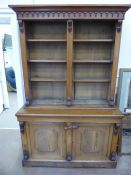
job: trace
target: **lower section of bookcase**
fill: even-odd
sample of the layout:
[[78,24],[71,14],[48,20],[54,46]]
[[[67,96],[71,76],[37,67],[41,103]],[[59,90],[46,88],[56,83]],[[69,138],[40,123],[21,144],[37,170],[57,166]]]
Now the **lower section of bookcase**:
[[68,112],[65,110],[57,112],[52,110],[38,111],[36,110],[32,112],[31,110],[24,111],[24,113],[18,112],[17,115],[20,126],[23,150],[23,166],[41,166],[64,167],[112,167],[116,167],[117,158],[118,144],[119,137],[121,125],[121,114],[116,113],[116,115],[112,110],[108,115],[108,111],[103,112],[99,111],[95,113],[90,111],[79,111],[78,113],[74,110]]

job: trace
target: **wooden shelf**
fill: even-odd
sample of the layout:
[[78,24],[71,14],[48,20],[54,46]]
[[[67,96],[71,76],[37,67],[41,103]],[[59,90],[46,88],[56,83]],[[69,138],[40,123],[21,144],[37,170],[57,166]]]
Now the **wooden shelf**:
[[[109,64],[113,62],[112,60],[75,60],[72,62],[77,63],[93,63],[100,64],[98,63],[102,64],[101,63],[105,64]],[[31,59],[27,61],[33,63],[34,62],[35,63],[39,62],[38,63],[40,62],[41,63],[65,63],[68,61],[64,60],[58,60],[44,59],[46,60],[38,59]]]
[[33,77],[35,78],[30,78],[30,81],[35,82],[66,82],[66,80],[52,79],[43,78]]
[[[77,42],[112,42],[115,40],[111,39],[75,39],[72,41]],[[64,39],[27,39],[27,42],[65,42],[68,40]]]
[[[92,108],[94,104],[94,107],[97,107],[97,105],[105,105],[105,107],[110,107],[108,105],[108,101],[103,99],[104,100],[96,100],[98,99],[94,100],[85,100],[83,99],[79,100],[75,99],[73,103],[75,105],[85,105],[86,104],[87,105],[91,105]],[[88,106],[86,106],[86,107],[87,107]]]
[[102,64],[112,63],[114,61],[110,60],[75,60],[72,62],[77,63],[104,63]]
[[73,80],[74,82],[79,83],[106,83],[112,81],[109,79],[84,79],[82,80]]
[[56,60],[44,59],[46,60],[38,59],[39,60],[35,59],[32,59],[28,60],[28,62],[35,63],[66,63],[66,60]]
[[113,42],[115,40],[111,39],[75,39],[72,41],[77,42]]
[[66,42],[66,39],[27,39],[27,42]]

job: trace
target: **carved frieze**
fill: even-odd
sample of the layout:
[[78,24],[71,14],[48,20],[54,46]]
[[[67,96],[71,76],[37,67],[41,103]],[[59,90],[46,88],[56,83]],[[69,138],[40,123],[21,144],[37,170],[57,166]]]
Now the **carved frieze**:
[[125,12],[121,11],[75,11],[77,12],[73,11],[61,11],[63,12],[56,11],[52,12],[54,11],[23,11],[25,12],[19,11],[21,12],[17,12],[17,18],[20,19],[33,19],[31,18],[36,19],[68,19],[66,18],[71,19],[123,19],[124,17]]

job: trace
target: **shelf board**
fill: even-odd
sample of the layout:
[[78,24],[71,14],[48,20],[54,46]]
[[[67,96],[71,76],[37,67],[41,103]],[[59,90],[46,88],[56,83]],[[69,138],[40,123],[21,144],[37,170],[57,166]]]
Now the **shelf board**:
[[66,63],[66,60],[54,60],[44,59],[46,60],[38,59],[31,59],[27,61],[33,63],[38,63],[36,62],[41,63]]
[[75,39],[72,41],[77,42],[113,42],[115,40],[111,39]]
[[[33,63],[33,62],[36,63],[38,62],[43,63],[66,63],[66,60],[58,60],[44,59],[46,60],[38,59],[31,59],[27,61]],[[100,63],[106,64],[104,63],[109,63],[109,64],[113,62],[112,60],[75,60],[72,62],[77,63],[99,63],[102,64]]]
[[64,39],[27,39],[27,42],[66,42],[68,40]]
[[45,78],[33,77],[35,78],[30,78],[30,81],[35,82],[66,82],[66,80],[60,79],[62,80],[56,79],[49,79]]
[[75,60],[72,62],[77,63],[105,63],[103,64],[108,63],[112,63],[114,61],[110,60]]
[[79,83],[106,83],[112,81],[109,79],[84,79],[82,80],[73,80],[74,82]]

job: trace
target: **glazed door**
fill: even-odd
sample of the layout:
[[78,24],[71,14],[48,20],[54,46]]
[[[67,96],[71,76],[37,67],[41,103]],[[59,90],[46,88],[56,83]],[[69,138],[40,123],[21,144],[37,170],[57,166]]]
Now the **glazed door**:
[[36,159],[49,160],[61,160],[65,159],[65,133],[64,128],[62,123],[58,123],[44,122],[38,123],[34,122],[36,123],[30,123],[29,125],[29,129],[30,153],[30,158]]
[[78,123],[77,129],[74,129],[73,132],[73,159],[76,160],[104,160],[109,159],[110,152],[111,146],[112,134],[113,130],[113,126],[110,124],[92,124],[82,123]]

